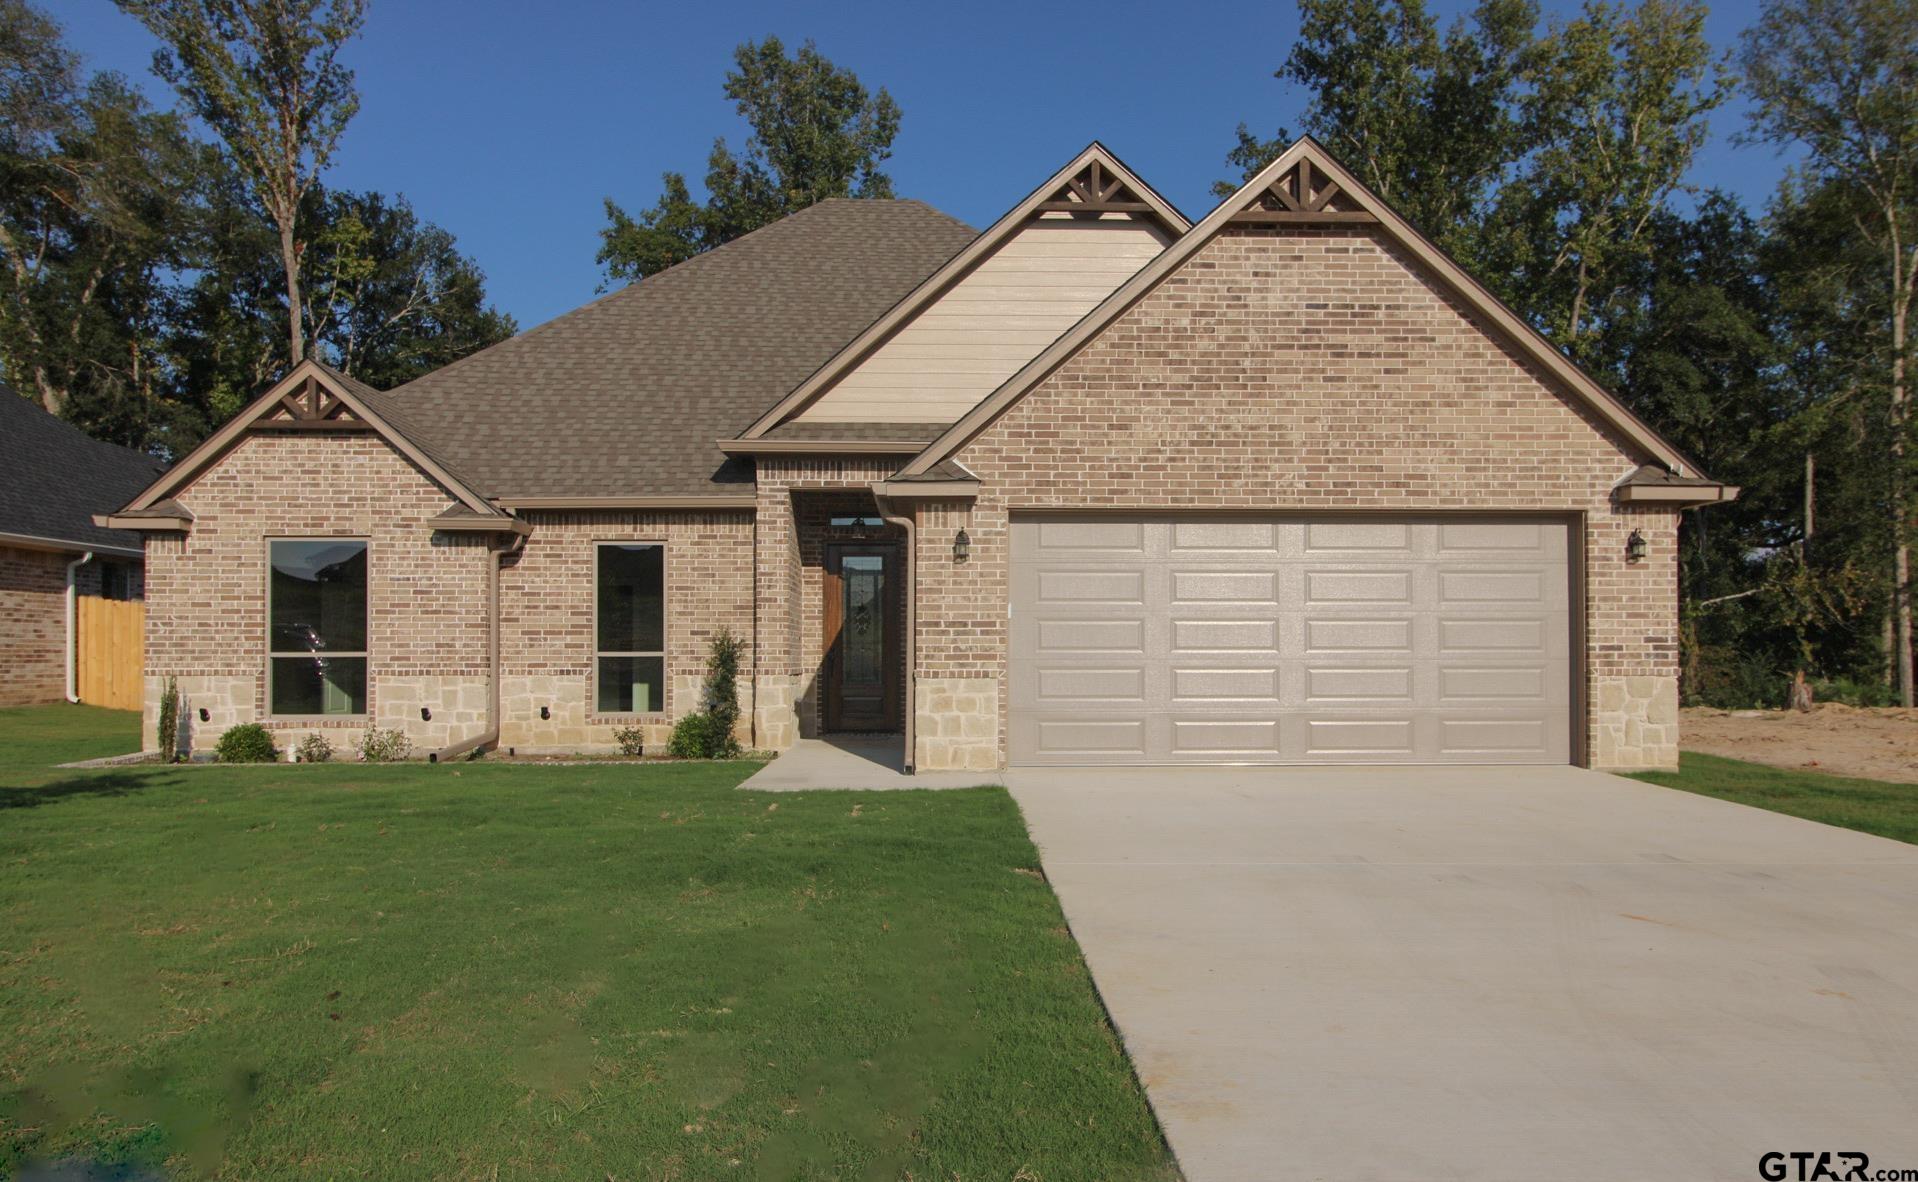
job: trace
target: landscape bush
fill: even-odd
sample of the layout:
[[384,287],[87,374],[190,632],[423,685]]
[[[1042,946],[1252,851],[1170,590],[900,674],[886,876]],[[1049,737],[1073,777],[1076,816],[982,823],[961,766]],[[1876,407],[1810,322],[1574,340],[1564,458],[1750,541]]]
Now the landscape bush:
[[215,757],[220,763],[268,763],[277,761],[279,753],[270,732],[261,724],[248,722],[225,730],[216,744]]
[[332,745],[324,734],[317,732],[310,732],[302,738],[296,748],[298,761],[306,763],[322,763],[330,761],[334,754]]
[[406,759],[411,751],[410,741],[404,733],[396,728],[369,727],[362,735],[358,750],[362,762],[375,763],[399,761]]

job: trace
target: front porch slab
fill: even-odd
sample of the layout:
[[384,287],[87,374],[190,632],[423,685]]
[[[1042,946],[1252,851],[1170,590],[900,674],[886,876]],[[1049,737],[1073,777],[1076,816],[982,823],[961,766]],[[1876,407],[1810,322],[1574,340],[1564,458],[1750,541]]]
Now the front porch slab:
[[742,790],[793,791],[828,789],[885,790],[963,788],[1004,785],[1003,777],[999,771],[954,771],[907,774],[903,769],[903,738],[895,736],[876,738],[843,738],[801,739],[739,786]]

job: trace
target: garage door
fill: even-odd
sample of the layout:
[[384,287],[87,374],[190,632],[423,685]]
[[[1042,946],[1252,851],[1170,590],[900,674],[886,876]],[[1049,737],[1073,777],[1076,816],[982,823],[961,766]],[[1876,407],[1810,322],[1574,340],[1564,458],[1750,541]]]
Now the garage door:
[[1566,763],[1570,756],[1571,629],[1566,524],[1542,520],[1122,519],[1080,516],[1014,518],[1008,757],[1017,764],[1179,763]]

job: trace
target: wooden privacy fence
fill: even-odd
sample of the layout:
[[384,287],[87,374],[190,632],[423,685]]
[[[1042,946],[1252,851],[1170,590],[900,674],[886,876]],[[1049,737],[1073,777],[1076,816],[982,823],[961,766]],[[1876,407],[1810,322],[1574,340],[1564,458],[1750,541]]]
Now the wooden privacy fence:
[[77,600],[77,693],[82,703],[118,709],[139,710],[143,707],[143,661],[144,603],[83,596]]

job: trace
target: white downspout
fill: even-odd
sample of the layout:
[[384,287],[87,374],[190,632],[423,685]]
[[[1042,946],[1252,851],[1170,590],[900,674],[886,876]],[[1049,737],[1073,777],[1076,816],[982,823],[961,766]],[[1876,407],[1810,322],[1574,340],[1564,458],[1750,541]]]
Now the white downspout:
[[77,651],[76,647],[76,570],[93,559],[94,554],[90,549],[79,558],[65,565],[65,698],[70,703],[79,703],[76,682]]

